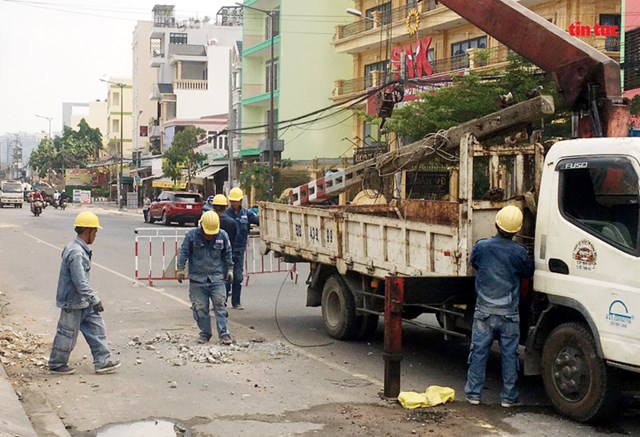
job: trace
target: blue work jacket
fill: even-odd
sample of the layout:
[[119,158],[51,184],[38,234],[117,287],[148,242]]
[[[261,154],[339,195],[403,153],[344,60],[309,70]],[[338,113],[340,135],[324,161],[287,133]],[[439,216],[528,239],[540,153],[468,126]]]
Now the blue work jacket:
[[233,270],[232,249],[228,236],[224,230],[220,230],[218,234],[215,234],[211,240],[207,240],[204,235],[203,230],[199,227],[187,232],[180,249],[177,264],[177,270],[184,270],[186,262],[188,262],[190,280],[196,282],[224,283],[226,278],[226,273]]
[[238,226],[238,230],[234,247],[234,251],[245,251],[246,249],[250,225],[259,225],[259,218],[255,213],[245,208],[240,208],[236,214],[231,206],[225,211],[225,215],[235,220]]
[[498,234],[491,238],[479,240],[473,247],[470,259],[471,264],[477,271],[475,282],[477,300],[476,305],[476,310],[489,314],[500,315],[517,315],[520,295],[520,279],[532,277],[534,268],[533,260],[529,258],[526,248],[515,242]]
[[61,262],[56,298],[56,303],[57,307],[67,309],[80,309],[95,305],[100,301],[89,285],[92,252],[88,245],[81,238],[77,237],[68,243],[62,251]]

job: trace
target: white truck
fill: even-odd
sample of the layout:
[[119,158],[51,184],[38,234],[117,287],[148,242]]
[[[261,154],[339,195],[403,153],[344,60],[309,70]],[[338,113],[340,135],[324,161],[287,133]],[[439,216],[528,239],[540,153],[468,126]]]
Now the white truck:
[[[546,392],[557,410],[574,420],[587,421],[612,413],[619,390],[631,386],[632,377],[620,385],[620,376],[640,372],[640,325],[634,320],[640,313],[640,139],[626,138],[630,111],[621,96],[619,64],[513,0],[440,0],[443,4],[555,77],[563,101],[575,114],[578,139],[558,142],[545,155],[540,144],[484,146],[475,141],[497,135],[501,128],[521,127],[548,112],[543,101],[519,103],[494,114],[450,129],[445,135],[437,135],[292,189],[290,204],[261,203],[260,228],[263,250],[310,263],[307,297],[307,306],[321,306],[328,335],[343,340],[364,337],[377,327],[380,314],[385,316],[385,396],[398,396],[402,322],[426,312],[435,314],[444,336],[463,336],[470,331],[475,301],[474,276],[467,259],[475,240],[493,235],[495,213],[506,204],[515,204],[525,211],[524,227],[517,239],[528,247],[535,262],[534,279],[521,287],[521,319],[524,374],[541,375]],[[395,182],[387,176],[422,162],[443,147],[456,154],[458,162],[447,169],[443,183],[434,190],[439,200],[394,199],[387,205],[353,206],[320,206],[324,201],[360,184],[384,179],[386,187]]]
[[5,205],[10,205],[16,208],[22,208],[24,199],[23,186],[21,182],[16,180],[5,180],[0,182],[0,209]]
[[[384,310],[385,277],[405,277],[402,317],[410,320],[425,312],[435,313],[442,330],[449,337],[470,332],[475,299],[473,275],[468,259],[473,242],[495,234],[495,213],[506,204],[514,204],[525,210],[525,224],[518,239],[530,249],[536,265],[532,291],[524,286],[521,307],[525,375],[541,374],[547,394],[560,412],[581,422],[603,416],[612,410],[617,389],[615,368],[640,372],[640,327],[634,318],[640,314],[640,249],[638,219],[640,215],[640,138],[607,138],[570,140],[556,143],[542,160],[541,145],[482,147],[470,134],[461,141],[459,165],[452,167],[448,201],[404,200],[384,205],[358,206],[297,206],[272,203],[260,204],[260,227],[263,250],[311,263],[306,305],[321,306],[326,329],[333,338],[345,340],[363,337],[374,331]],[[505,193],[497,200],[484,200],[486,193]]]

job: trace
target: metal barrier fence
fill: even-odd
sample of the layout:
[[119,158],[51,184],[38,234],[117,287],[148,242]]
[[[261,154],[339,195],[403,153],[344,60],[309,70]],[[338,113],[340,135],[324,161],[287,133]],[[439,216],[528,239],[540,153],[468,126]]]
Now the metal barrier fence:
[[[135,228],[135,243],[134,247],[135,263],[135,282],[146,281],[152,286],[154,281],[165,280],[177,280],[176,270],[178,253],[185,235],[189,230],[184,228],[156,227]],[[260,242],[258,236],[249,236],[244,262],[245,284],[249,285],[249,279],[251,275],[270,273],[287,272],[297,284],[298,274],[295,263],[285,263],[279,258],[275,258],[272,252],[264,256],[260,252]]]

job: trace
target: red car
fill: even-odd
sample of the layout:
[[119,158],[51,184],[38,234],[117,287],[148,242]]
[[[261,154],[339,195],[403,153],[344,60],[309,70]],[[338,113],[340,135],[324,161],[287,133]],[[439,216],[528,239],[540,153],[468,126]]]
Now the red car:
[[202,212],[203,200],[200,194],[190,192],[164,191],[149,205],[149,223],[153,223],[157,220],[161,220],[163,224],[168,226],[173,222],[177,222],[183,226],[187,221],[196,225],[201,216]]

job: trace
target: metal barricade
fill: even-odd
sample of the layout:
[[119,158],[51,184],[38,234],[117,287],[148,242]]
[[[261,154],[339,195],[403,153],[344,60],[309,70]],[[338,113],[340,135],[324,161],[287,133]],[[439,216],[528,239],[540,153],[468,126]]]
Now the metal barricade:
[[[154,281],[163,280],[177,280],[177,259],[180,247],[185,235],[190,229],[165,227],[146,227],[135,229],[135,275],[136,283],[140,281],[147,281],[151,287]],[[244,262],[244,271],[246,279],[245,286],[249,284],[250,275],[269,273],[287,272],[297,284],[298,274],[295,263],[285,263],[279,258],[275,258],[272,252],[264,256],[260,252],[260,242],[258,236],[249,236]]]
[[260,246],[260,240],[259,236],[249,235],[245,259],[245,266],[244,271],[246,279],[245,284],[247,287],[251,275],[259,274],[283,272],[289,273],[291,278],[297,285],[298,275],[296,264],[283,262],[281,258],[276,258],[272,252],[262,256]]
[[135,228],[135,277],[136,281],[148,281],[149,285],[153,285],[153,280],[177,280],[176,272],[177,262],[177,256],[185,234],[189,229],[180,228],[158,227]]

